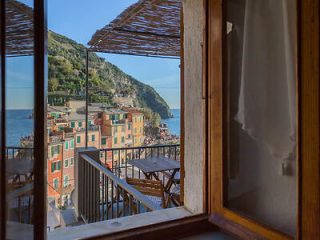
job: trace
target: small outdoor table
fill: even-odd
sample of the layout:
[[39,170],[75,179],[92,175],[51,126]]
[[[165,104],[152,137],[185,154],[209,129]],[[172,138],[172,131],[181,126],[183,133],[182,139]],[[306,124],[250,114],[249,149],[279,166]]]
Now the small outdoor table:
[[147,179],[151,179],[153,176],[156,180],[160,180],[157,174],[155,173],[160,172],[168,171],[167,175],[170,170],[170,173],[167,184],[164,187],[164,191],[169,192],[176,173],[180,170],[180,162],[178,161],[173,160],[169,158],[161,156],[155,156],[157,157],[152,157],[144,159],[141,159],[129,160],[128,163],[140,169],[143,173]]

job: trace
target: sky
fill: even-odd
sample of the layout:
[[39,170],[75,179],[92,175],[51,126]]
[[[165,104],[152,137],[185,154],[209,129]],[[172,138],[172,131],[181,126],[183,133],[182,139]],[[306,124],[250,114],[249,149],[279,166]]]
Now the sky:
[[[66,36],[76,41],[85,45],[91,38],[95,31],[103,27],[119,15],[127,7],[136,2],[136,0],[48,0],[48,25],[49,29]],[[150,85],[164,98],[171,108],[180,108],[180,71],[179,67],[180,61],[176,59],[170,59],[143,57],[111,54],[98,54],[108,61],[116,65],[125,72],[138,80]],[[33,62],[31,57],[21,57],[8,60],[7,78],[8,84],[8,99],[7,97],[8,108],[22,109],[29,108],[33,105],[33,91],[32,87],[33,83]],[[32,0],[22,0],[22,2],[29,4]]]

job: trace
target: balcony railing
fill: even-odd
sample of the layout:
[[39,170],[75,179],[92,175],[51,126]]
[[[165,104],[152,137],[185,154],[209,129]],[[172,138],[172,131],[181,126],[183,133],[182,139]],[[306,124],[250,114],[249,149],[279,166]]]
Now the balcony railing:
[[78,211],[79,215],[83,220],[84,222],[89,223],[111,219],[140,213],[141,212],[159,210],[161,208],[123,180],[119,178],[104,166],[85,153],[80,153],[78,160]]
[[[81,152],[78,158],[78,171],[77,175],[78,183],[78,213],[86,223],[90,223],[100,221],[127,216],[160,209],[159,205],[156,205],[151,201],[147,197],[125,182],[125,177],[142,179],[146,176],[137,168],[128,164],[128,160],[145,158],[157,156],[164,156],[176,160],[180,160],[180,145],[174,145],[147,146],[135,147],[104,149]],[[158,172],[158,177],[166,184],[167,177]]]

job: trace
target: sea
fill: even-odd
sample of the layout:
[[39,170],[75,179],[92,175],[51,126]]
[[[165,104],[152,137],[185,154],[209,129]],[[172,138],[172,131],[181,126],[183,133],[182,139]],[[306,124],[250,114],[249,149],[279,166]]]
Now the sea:
[[15,147],[20,146],[20,138],[26,136],[33,134],[34,124],[34,120],[30,117],[32,113],[32,112],[31,108],[30,110],[7,110],[6,113],[6,146],[11,147]]
[[180,136],[180,109],[171,109],[172,115],[173,113],[173,118],[165,119],[164,119],[160,122],[166,123],[168,126],[170,133],[174,135]]
[[[6,122],[7,126],[6,127],[7,131],[6,145],[12,147],[16,147],[20,145],[20,138],[26,136],[33,134],[34,122],[32,118],[30,118],[31,114],[32,114],[32,110],[7,110],[6,114]],[[170,109],[173,114],[173,118],[165,119],[161,121],[167,124],[169,128],[171,134],[175,135],[180,136],[180,109]]]

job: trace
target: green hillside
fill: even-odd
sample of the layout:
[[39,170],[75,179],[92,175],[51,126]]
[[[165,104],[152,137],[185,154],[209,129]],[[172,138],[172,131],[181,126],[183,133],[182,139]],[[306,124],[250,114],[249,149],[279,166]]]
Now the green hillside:
[[[142,83],[125,73],[116,66],[108,62],[94,53],[89,53],[89,98],[91,103],[98,102],[105,103],[110,106],[115,106],[115,97],[125,97],[131,99],[135,107],[140,107],[152,110],[154,112],[159,113],[162,118],[167,118],[172,116],[168,105],[165,101],[152,87]],[[49,103],[62,104],[64,101],[71,98],[76,99],[84,99],[85,87],[85,47],[82,45],[66,37],[50,31],[48,38],[49,83]]]

